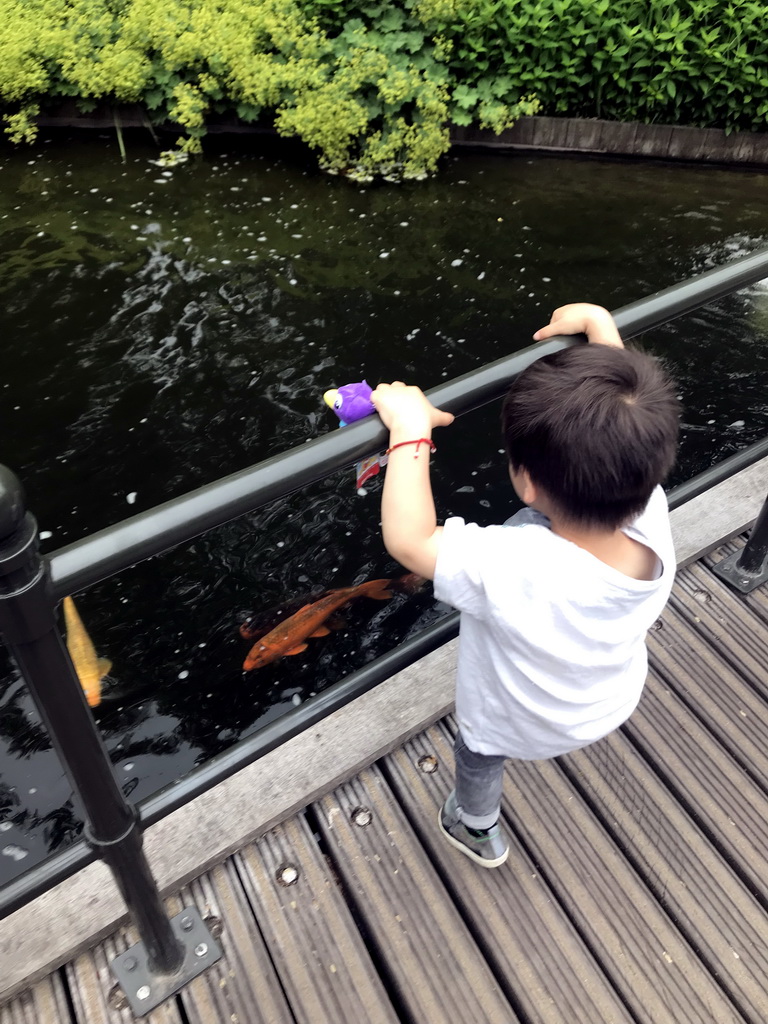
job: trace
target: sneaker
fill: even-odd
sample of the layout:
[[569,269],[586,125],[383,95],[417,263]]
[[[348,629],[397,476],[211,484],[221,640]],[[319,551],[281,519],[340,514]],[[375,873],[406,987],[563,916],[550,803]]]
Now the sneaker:
[[509,848],[497,823],[481,835],[475,835],[463,823],[459,817],[456,804],[455,790],[453,791],[439,812],[438,825],[448,842],[482,867],[491,868],[500,866],[507,860]]

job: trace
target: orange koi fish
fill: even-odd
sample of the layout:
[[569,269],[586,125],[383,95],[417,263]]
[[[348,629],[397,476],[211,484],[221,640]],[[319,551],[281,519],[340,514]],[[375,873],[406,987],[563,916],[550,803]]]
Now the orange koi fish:
[[391,585],[396,581],[380,579],[366,582],[360,585],[332,590],[319,599],[305,605],[260,638],[252,647],[243,664],[244,671],[251,671],[285,656],[302,653],[307,648],[306,639],[325,636],[331,631],[324,623],[335,611],[356,598],[365,596],[375,600],[387,600],[393,596]]
[[324,589],[308,595],[303,595],[278,606],[251,614],[239,627],[239,632],[242,638],[248,640],[254,640],[263,636],[272,630],[280,623],[285,621],[306,605],[316,602],[330,593],[330,589]]
[[93,644],[76,609],[73,599],[68,596],[63,599],[63,606],[66,629],[66,644],[73,664],[90,707],[99,706],[101,699],[101,682],[111,669],[111,662],[105,659],[98,658]]
[[[299,610],[318,601],[334,591],[325,588],[310,595],[299,596],[286,603],[250,615],[239,627],[239,632],[243,639],[250,640],[258,639],[275,628],[281,622],[285,621]],[[421,589],[426,582],[425,578],[412,573],[408,573],[389,582],[388,589],[394,593],[412,594]],[[335,628],[332,624],[330,628]]]

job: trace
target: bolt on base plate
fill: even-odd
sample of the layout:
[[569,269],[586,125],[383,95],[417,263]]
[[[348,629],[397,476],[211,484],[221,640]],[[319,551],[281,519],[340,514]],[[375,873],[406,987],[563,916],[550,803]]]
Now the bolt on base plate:
[[743,553],[740,549],[713,566],[712,570],[714,574],[742,593],[750,593],[768,580],[768,565],[764,565],[762,571],[756,575],[746,572],[736,564]]
[[147,952],[143,942],[139,942],[111,961],[110,968],[125,996],[132,1012],[137,1017],[146,1015],[221,958],[222,952],[196,908],[192,907],[185,909],[170,921],[173,932],[184,947],[185,954],[181,969],[172,975],[155,973],[149,968]]

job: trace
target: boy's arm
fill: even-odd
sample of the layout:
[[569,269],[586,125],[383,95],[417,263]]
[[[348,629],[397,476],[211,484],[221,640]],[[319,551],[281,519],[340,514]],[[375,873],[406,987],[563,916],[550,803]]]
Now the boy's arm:
[[[453,415],[434,408],[418,387],[409,387],[401,382],[380,384],[371,395],[371,400],[384,423],[390,431],[390,448],[382,499],[382,530],[385,547],[390,554],[407,569],[429,579],[434,578],[437,555],[442,529],[437,523],[429,473],[430,451],[429,439],[435,426],[446,426],[453,422]],[[402,442],[414,442],[423,439],[421,444]]]
[[534,340],[540,341],[556,335],[564,334],[585,333],[590,343],[602,344],[623,347],[623,343],[610,312],[603,307],[588,303],[570,303],[556,309],[553,313],[549,325],[537,331],[533,336]]

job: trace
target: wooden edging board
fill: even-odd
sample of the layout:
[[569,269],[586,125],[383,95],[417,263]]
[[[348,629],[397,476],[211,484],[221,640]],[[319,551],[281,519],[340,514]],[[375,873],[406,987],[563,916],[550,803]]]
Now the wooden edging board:
[[[451,146],[479,146],[502,150],[518,149],[611,156],[648,158],[768,167],[768,132],[726,132],[722,129],[610,121],[590,118],[533,116],[520,118],[512,127],[497,135],[491,129],[451,126],[450,133]],[[141,105],[97,108],[92,114],[81,114],[72,100],[35,119],[39,127],[111,130],[126,128],[148,128],[151,123]],[[233,115],[212,115],[206,122],[207,133],[258,134],[278,135],[273,127],[243,122]],[[170,123],[154,127],[177,134],[183,130],[177,125]]]
[[728,134],[722,129],[607,121],[596,119],[541,117],[523,117],[511,128],[496,136],[489,130],[456,127],[450,132],[453,146],[480,146],[498,149],[523,149],[611,156],[634,157],[757,166],[768,166],[768,132],[733,132]]
[[[145,848],[155,877],[164,895],[175,890],[331,790],[446,715],[452,708],[457,641],[452,641],[271,752],[150,828],[145,835]],[[98,861],[0,922],[1,1003],[107,936],[126,920],[126,909],[108,869]],[[768,488],[768,462],[766,458],[672,512],[672,521],[679,567],[688,564],[713,547],[747,529],[756,518]]]

